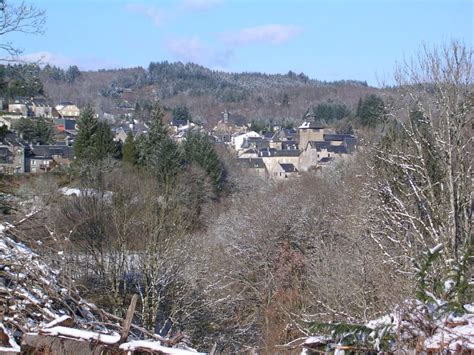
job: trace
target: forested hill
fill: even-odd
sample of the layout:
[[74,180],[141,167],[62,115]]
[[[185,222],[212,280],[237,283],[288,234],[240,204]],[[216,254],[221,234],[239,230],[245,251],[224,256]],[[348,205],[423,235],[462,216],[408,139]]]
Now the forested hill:
[[180,92],[189,92],[191,96],[208,95],[212,95],[226,101],[239,101],[258,90],[269,90],[278,88],[301,87],[342,86],[346,85],[355,86],[367,86],[367,82],[350,81],[324,82],[312,79],[303,73],[297,74],[291,71],[286,74],[242,73],[228,73],[220,71],[214,71],[196,64],[171,63],[166,62],[156,63],[151,62],[148,68],[148,75],[150,83],[157,84],[163,88],[161,95],[173,95]]
[[[273,117],[277,118],[300,118],[307,109],[318,103],[332,101],[343,103],[354,109],[359,98],[378,90],[367,86],[367,82],[351,80],[328,82],[311,79],[303,73],[298,74],[290,71],[286,74],[240,73],[230,73],[212,70],[193,63],[184,64],[180,62],[171,63],[165,62],[151,62],[147,69],[142,67],[81,72],[75,65],[65,70],[54,66],[47,65],[41,68],[36,65],[8,66],[5,71],[7,77],[41,78],[44,94],[54,102],[72,101],[82,105],[92,102],[99,111],[114,113],[121,109],[132,108],[138,103],[142,106],[159,99],[168,107],[186,104],[194,116],[213,121],[217,120],[223,109],[228,109],[236,113],[252,119]],[[35,92],[19,94],[34,96]],[[27,85],[17,85],[17,87],[30,87]]]

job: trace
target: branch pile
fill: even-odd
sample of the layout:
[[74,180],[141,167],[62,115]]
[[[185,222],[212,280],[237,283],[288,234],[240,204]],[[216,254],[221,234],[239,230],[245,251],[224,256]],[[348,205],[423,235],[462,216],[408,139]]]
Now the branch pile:
[[[86,346],[93,345],[102,349],[113,349],[115,353],[131,353],[136,350],[157,354],[191,353],[179,342],[182,338],[165,339],[142,328],[104,311],[92,304],[85,302],[74,289],[66,286],[59,271],[51,268],[36,254],[22,244],[13,240],[8,232],[15,227],[5,223],[0,225],[0,353],[16,354],[37,347],[47,347],[51,353],[65,352],[65,346]],[[170,348],[172,346],[184,347],[185,349]],[[139,340],[147,337],[152,340]]]

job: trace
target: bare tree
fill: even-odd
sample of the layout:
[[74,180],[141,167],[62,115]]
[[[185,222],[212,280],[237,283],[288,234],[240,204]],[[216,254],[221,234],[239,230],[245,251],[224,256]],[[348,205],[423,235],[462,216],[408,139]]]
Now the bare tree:
[[373,168],[375,180],[374,190],[373,221],[371,235],[388,261],[397,265],[400,271],[418,277],[419,298],[425,299],[451,301],[462,308],[462,299],[465,294],[468,277],[468,269],[472,252],[471,229],[471,194],[472,190],[470,148],[472,143],[473,91],[472,50],[458,42],[453,42],[440,49],[430,49],[425,46],[417,57],[397,70],[396,77],[401,100],[391,108],[393,126],[376,150],[376,156]]
[[[43,32],[46,19],[46,12],[24,2],[18,3],[8,0],[2,0],[0,3],[0,37],[5,39],[8,35],[13,33],[34,34],[42,34]],[[0,43],[0,50],[4,52],[5,56],[0,60],[5,61],[18,61],[19,57],[22,53],[22,49],[13,43],[5,40]]]

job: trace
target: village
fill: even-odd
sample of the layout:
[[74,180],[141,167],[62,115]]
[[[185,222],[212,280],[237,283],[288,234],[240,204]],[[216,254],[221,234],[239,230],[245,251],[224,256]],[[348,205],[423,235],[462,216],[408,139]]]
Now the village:
[[[216,144],[226,146],[235,157],[235,161],[244,173],[268,180],[281,180],[297,177],[302,173],[327,166],[335,161],[346,158],[357,149],[357,138],[351,134],[339,134],[323,120],[308,114],[297,128],[289,128],[274,124],[268,131],[253,131],[246,119],[238,115],[233,115],[226,110],[222,114],[222,118],[213,129],[206,129],[201,125],[168,115],[169,134],[174,141],[179,143],[186,139],[188,132],[198,132],[208,135]],[[74,158],[73,143],[78,132],[77,121],[80,117],[81,111],[77,105],[71,102],[64,102],[53,106],[45,98],[11,99],[2,105],[0,115],[0,126],[5,126],[0,145],[0,173],[8,175],[30,173],[35,174],[68,169]],[[119,145],[124,143],[129,133],[135,138],[143,134],[147,134],[148,128],[147,122],[140,121],[133,118],[133,112],[129,112],[117,118],[111,114],[104,113],[100,119],[107,121],[114,135],[114,141]],[[26,118],[33,120],[43,120],[53,128],[53,141],[50,145],[30,142],[17,130],[18,122]]]
[[39,354],[194,355],[198,354],[301,355],[332,354],[474,354],[474,274],[472,149],[474,97],[473,3],[465,0],[435,1],[266,1],[196,0],[156,1],[78,1],[0,0],[0,355]]

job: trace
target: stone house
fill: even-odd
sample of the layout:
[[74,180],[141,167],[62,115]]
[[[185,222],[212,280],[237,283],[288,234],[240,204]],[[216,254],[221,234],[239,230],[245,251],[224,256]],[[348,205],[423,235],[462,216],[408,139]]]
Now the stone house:
[[74,104],[70,102],[65,102],[56,106],[55,108],[61,117],[66,118],[78,118],[80,115],[80,109]]
[[269,174],[264,163],[262,158],[239,158],[235,160],[237,163],[245,173],[251,175],[266,179],[269,177]]
[[58,167],[68,168],[73,160],[73,147],[66,145],[34,145],[36,146],[31,146],[25,162],[25,172],[38,173],[42,173],[50,171]]
[[25,171],[25,144],[13,133],[8,133],[6,137],[0,142],[0,174],[10,175],[24,173]]
[[53,116],[53,108],[49,105],[45,99],[35,99],[31,100],[29,105],[29,109],[34,117],[52,118]]
[[280,180],[295,177],[297,177],[299,172],[298,171],[294,165],[290,163],[280,163],[275,166],[275,167],[272,173],[272,178],[276,180]]
[[29,104],[28,100],[24,99],[16,99],[8,103],[8,112],[17,114],[21,117],[26,117],[30,116]]

